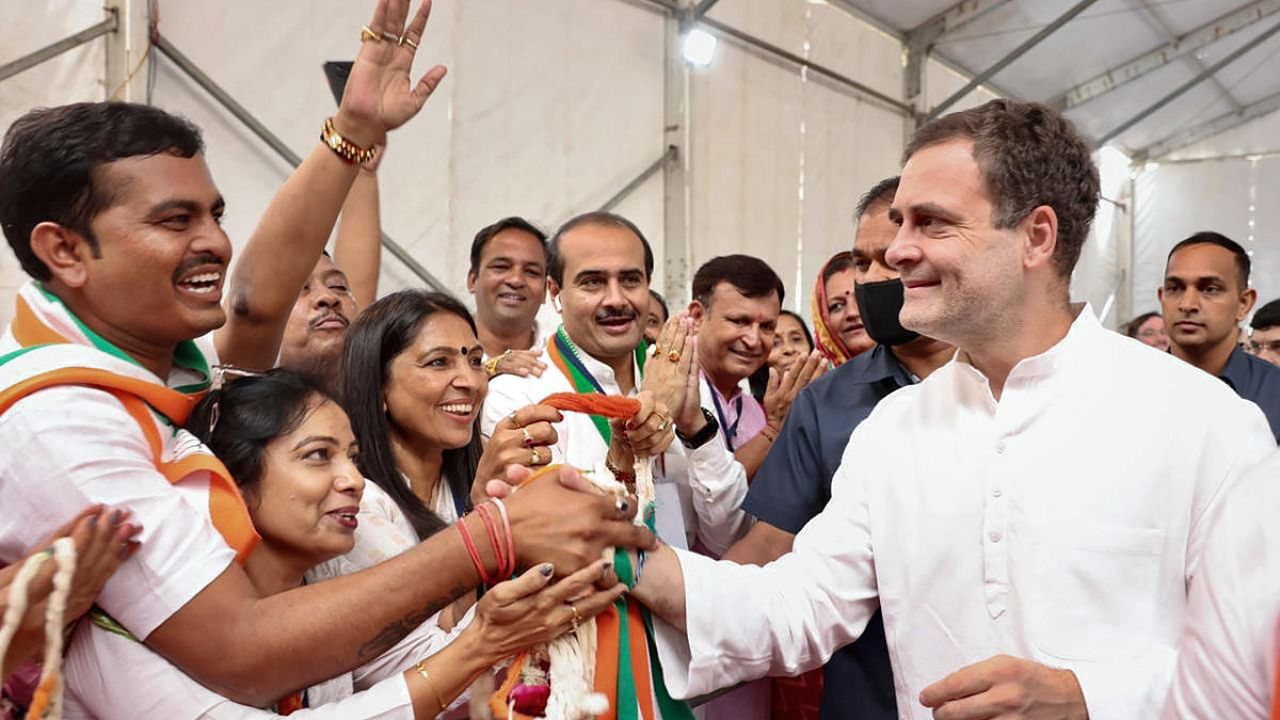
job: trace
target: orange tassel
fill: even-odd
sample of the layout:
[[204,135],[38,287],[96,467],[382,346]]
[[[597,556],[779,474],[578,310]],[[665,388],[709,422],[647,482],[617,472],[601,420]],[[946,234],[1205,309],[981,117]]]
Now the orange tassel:
[[539,404],[570,412],[578,412],[616,419],[625,419],[634,416],[640,409],[640,402],[633,398],[595,394],[555,393],[543,399]]

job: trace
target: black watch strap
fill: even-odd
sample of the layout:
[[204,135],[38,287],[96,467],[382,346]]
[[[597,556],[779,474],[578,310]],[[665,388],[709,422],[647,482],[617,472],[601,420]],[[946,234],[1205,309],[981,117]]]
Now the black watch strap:
[[706,422],[705,426],[692,436],[686,436],[677,429],[675,433],[685,447],[692,450],[700,448],[716,436],[719,429],[719,425],[716,417],[705,408],[700,408]]

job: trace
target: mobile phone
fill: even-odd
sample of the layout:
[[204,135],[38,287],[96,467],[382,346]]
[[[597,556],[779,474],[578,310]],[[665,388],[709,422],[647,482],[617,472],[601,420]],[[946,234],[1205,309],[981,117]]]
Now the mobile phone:
[[323,64],[323,68],[331,90],[335,99],[335,103],[340,104],[345,88],[346,83],[353,64],[351,61],[328,61]]

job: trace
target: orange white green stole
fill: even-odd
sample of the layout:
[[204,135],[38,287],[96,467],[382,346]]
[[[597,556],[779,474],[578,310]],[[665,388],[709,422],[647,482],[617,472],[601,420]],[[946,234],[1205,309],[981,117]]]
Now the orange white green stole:
[[189,342],[179,347],[174,360],[188,362],[197,376],[203,370],[204,381],[173,389],[159,383],[155,376],[84,326],[59,301],[32,283],[21,289],[9,335],[18,348],[0,357],[0,415],[21,398],[47,388],[63,385],[77,385],[97,388],[115,394],[145,436],[156,468],[174,485],[198,478],[208,480],[210,520],[233,550],[242,565],[259,540],[239,490],[224,466],[191,435],[179,429],[208,387],[208,366],[198,348]]

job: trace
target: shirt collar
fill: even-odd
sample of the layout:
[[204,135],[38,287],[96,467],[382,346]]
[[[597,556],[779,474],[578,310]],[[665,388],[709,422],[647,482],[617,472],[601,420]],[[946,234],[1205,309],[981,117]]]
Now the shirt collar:
[[847,362],[852,365],[847,382],[857,384],[869,384],[876,383],[889,379],[895,379],[900,386],[913,384],[912,378],[901,363],[887,346],[877,344],[868,352]]
[[[622,394],[613,369],[608,365],[581,349],[573,338],[569,338],[583,367],[590,373],[604,390],[611,394]],[[642,378],[641,372],[633,356],[632,361],[636,389],[633,393],[639,390]],[[553,342],[549,337],[548,342]]]
[[[1014,366],[1005,382],[1005,389],[1018,385],[1046,381],[1059,374],[1076,350],[1103,329],[1093,312],[1090,305],[1086,303],[1071,306],[1076,316],[1064,337],[1052,346],[1040,354],[1022,359]],[[984,374],[973,365],[967,353],[961,349],[952,360],[962,372],[978,380],[989,388],[989,381]]]
[[[90,346],[133,365],[142,366],[134,358],[94,331],[66,307],[62,300],[45,288],[42,283],[34,282],[22,290],[23,296],[42,322],[52,328],[72,343]],[[208,360],[193,340],[179,342],[175,349],[172,368],[166,385],[183,393],[199,392],[209,388],[211,376]]]
[[1250,363],[1251,358],[1237,344],[1230,355],[1226,364],[1219,377],[1239,393],[1248,387],[1252,371]]

